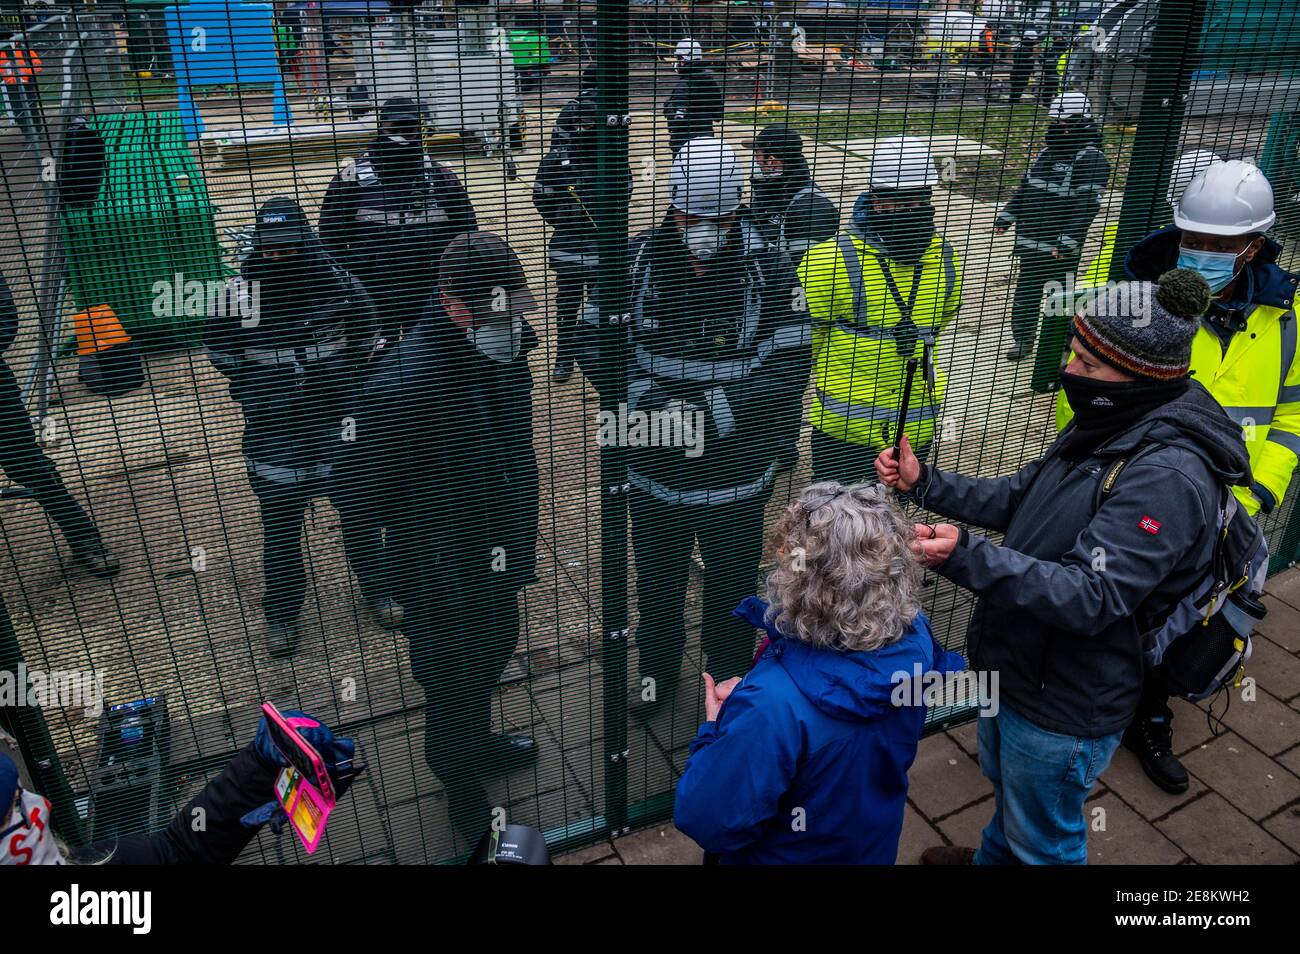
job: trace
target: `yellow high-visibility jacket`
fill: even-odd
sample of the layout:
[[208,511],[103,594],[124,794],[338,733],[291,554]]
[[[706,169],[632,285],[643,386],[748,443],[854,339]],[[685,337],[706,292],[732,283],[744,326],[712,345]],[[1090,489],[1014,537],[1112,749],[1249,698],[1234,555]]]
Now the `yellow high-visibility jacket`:
[[[1242,427],[1250,457],[1254,488],[1235,487],[1234,493],[1250,515],[1269,511],[1281,503],[1300,457],[1300,361],[1296,355],[1300,331],[1294,305],[1297,277],[1270,265],[1277,252],[1274,245],[1264,265],[1269,287],[1257,292],[1278,304],[1252,304],[1246,314],[1246,329],[1233,334],[1225,354],[1218,334],[1202,324],[1193,341],[1191,373]],[[1160,269],[1143,259],[1168,260],[1168,253],[1157,258],[1146,248],[1177,240],[1177,229],[1166,228],[1146,238],[1129,257],[1130,268],[1135,260],[1145,273],[1158,274]],[[1057,394],[1056,425],[1060,430],[1074,417],[1063,392]]]
[[[934,342],[960,307],[961,278],[956,253],[950,244],[937,234],[915,268],[892,262],[853,229],[808,250],[798,269],[813,327],[814,393],[812,407],[812,426],[837,439],[881,449],[891,445],[902,398],[907,357],[923,357],[922,339]],[[911,444],[919,448],[933,441],[947,376],[937,371],[934,391],[927,390],[921,369],[915,375],[906,429]],[[902,317],[911,297],[910,326]]]

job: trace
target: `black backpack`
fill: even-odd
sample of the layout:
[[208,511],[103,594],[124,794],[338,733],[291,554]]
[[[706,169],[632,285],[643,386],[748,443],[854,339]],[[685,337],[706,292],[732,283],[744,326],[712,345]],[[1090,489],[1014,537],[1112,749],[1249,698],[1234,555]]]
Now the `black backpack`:
[[[1229,486],[1221,483],[1217,534],[1209,568],[1186,595],[1156,619],[1139,620],[1147,669],[1162,665],[1170,691],[1190,701],[1202,701],[1229,684],[1238,685],[1252,651],[1251,630],[1268,612],[1260,601],[1268,568],[1267,542],[1255,521],[1243,510]],[[1151,444],[1113,462],[1097,488],[1095,507],[1099,508],[1113,490],[1122,469],[1159,445]]]

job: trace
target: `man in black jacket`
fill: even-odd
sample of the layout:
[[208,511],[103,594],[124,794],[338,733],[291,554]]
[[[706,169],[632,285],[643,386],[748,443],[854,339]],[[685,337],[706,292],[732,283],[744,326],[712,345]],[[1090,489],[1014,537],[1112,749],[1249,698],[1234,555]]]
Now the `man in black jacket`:
[[1066,277],[1075,273],[1089,229],[1100,208],[1100,197],[1111,171],[1101,147],[1101,132],[1093,121],[1089,101],[1082,93],[1070,92],[1056,97],[1051,104],[1045,146],[1027,170],[1011,199],[995,218],[995,233],[1001,234],[1014,225],[1016,229],[1014,250],[1020,265],[1012,312],[1013,347],[1006,353],[1007,360],[1020,361],[1032,354],[1045,285],[1052,282],[1063,288]]
[[715,133],[715,125],[724,117],[724,97],[716,78],[703,62],[703,50],[699,43],[686,37],[677,44],[674,57],[679,81],[663,105],[663,113],[669,128],[671,153],[674,157],[685,142],[698,137],[712,137]]
[[754,223],[769,246],[786,254],[795,268],[810,248],[833,237],[839,229],[839,211],[813,180],[803,150],[803,141],[797,132],[784,124],[767,125],[746,145],[753,150],[750,211]]
[[[65,486],[54,464],[37,443],[19,386],[7,363],[0,359],[0,467],[8,478],[26,489],[61,530],[70,549],[73,562],[97,578],[108,579],[119,573],[119,561],[104,545],[96,526]],[[18,333],[18,312],[4,277],[0,274],[0,355],[11,346]]]
[[787,257],[765,246],[757,229],[741,211],[744,178],[732,149],[720,140],[695,139],[678,153],[668,183],[672,210],[662,223],[633,246],[631,343],[633,356],[626,404],[632,538],[638,581],[639,718],[650,717],[667,705],[676,686],[686,637],[684,613],[692,550],[697,543],[704,563],[701,639],[711,675],[720,680],[744,673],[754,650],[753,630],[731,616],[731,608],[753,592],[762,548],[764,508],[777,474],[797,440],[811,359],[809,316],[793,295],[795,281]]
[[441,253],[453,236],[476,228],[476,215],[463,185],[449,168],[432,160],[422,149],[420,109],[412,99],[400,97],[386,101],[380,109],[378,134],[362,157],[348,160],[330,184],[321,209],[319,227],[321,240],[332,258],[364,283],[379,312],[382,333],[392,341],[418,320],[434,284],[434,276]]
[[[297,619],[307,588],[300,538],[306,511],[315,497],[328,495],[333,456],[354,434],[349,415],[361,371],[377,349],[377,322],[374,307],[362,284],[331,261],[320,246],[297,203],[285,197],[267,201],[258,212],[251,253],[243,264],[240,276],[230,281],[217,313],[208,317],[204,341],[214,366],[228,378],[232,398],[241,404],[244,418],[243,450],[262,521],[265,587],[263,606],[272,656],[292,656],[298,641]],[[380,623],[395,626],[399,612],[384,592],[377,568],[380,552],[377,535],[364,538],[343,523],[344,542],[364,595]]]
[[[545,222],[553,228],[548,248],[548,261],[556,276],[555,308],[556,354],[552,375],[554,380],[561,383],[569,379],[576,359],[586,360],[586,351],[580,347],[580,311],[595,282],[598,259],[596,216],[600,199],[596,176],[596,104],[594,90],[586,90],[563,108],[553,131],[551,148],[539,166],[533,190],[533,203]],[[628,195],[633,190],[630,170],[627,177]]]
[[1077,417],[1044,455],[1007,478],[968,478],[925,466],[905,446],[898,461],[888,449],[876,461],[882,481],[910,494],[926,509],[1004,534],[1002,545],[949,524],[917,527],[916,549],[923,563],[979,596],[967,633],[973,669],[998,674],[998,709],[979,720],[980,764],[995,789],[995,811],[979,849],[941,848],[926,851],[924,863],[1086,863],[1085,801],[1098,776],[1105,771],[1136,709],[1143,681],[1143,634],[1166,615],[1209,571],[1223,486],[1250,483],[1249,460],[1240,428],[1188,373],[1198,316],[1210,303],[1209,287],[1199,275],[1181,268],[1152,283],[1125,283],[1099,294],[1072,321],[1074,360],[1060,378]]
[[483,776],[517,767],[536,756],[532,738],[492,733],[491,695],[520,639],[518,592],[534,579],[539,507],[539,482],[532,430],[532,382],[526,355],[538,342],[524,316],[536,308],[516,255],[502,239],[485,232],[458,235],[448,246],[439,269],[439,284],[422,321],[381,361],[366,386],[357,415],[357,440],[346,447],[338,468],[336,501],[349,520],[387,528],[386,552],[393,592],[403,606],[413,675],[424,688],[426,700],[425,750],[427,762],[446,788],[450,821],[471,847],[491,820]]

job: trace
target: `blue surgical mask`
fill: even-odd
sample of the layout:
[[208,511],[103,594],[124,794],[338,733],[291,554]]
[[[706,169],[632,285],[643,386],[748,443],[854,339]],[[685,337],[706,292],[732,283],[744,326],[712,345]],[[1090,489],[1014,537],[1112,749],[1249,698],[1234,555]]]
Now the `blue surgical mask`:
[[1188,249],[1181,246],[1177,264],[1179,268],[1187,268],[1197,272],[1206,280],[1212,292],[1217,293],[1231,283],[1236,276],[1239,253],[1229,252],[1213,252]]

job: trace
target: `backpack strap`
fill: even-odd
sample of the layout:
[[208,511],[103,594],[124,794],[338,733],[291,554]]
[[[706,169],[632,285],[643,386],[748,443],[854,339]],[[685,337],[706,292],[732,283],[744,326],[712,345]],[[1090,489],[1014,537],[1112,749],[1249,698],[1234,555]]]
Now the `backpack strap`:
[[1099,509],[1113,491],[1120,475],[1125,468],[1161,445],[1157,443],[1149,443],[1140,446],[1130,456],[1118,458],[1114,461],[1097,487],[1094,503],[1094,512]]

